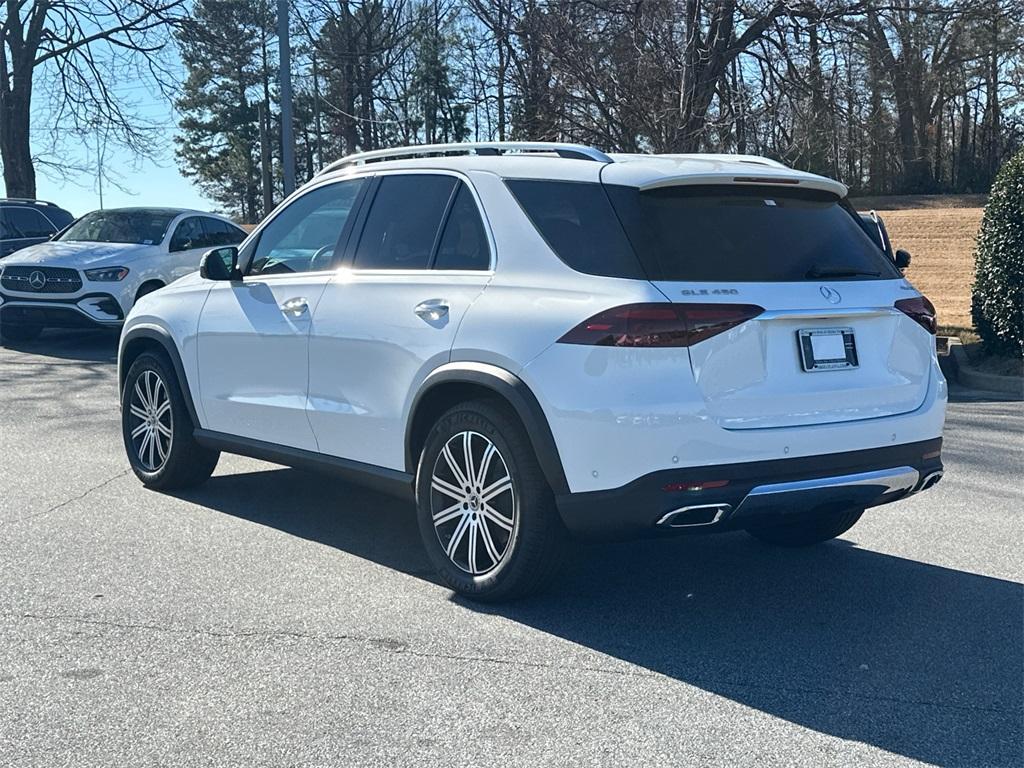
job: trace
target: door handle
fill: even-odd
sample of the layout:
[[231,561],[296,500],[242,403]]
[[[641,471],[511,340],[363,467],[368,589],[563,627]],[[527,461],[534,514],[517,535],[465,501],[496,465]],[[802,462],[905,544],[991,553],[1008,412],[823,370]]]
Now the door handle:
[[304,314],[308,311],[308,300],[304,297],[298,297],[287,300],[279,307],[283,313],[294,317],[298,317]]
[[449,310],[449,305],[445,299],[431,299],[422,302],[414,308],[414,313],[426,320],[436,322],[446,316]]

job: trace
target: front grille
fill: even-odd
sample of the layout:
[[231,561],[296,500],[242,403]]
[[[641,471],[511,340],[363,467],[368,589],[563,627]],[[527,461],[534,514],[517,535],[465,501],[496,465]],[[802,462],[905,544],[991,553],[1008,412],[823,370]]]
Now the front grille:
[[12,266],[4,266],[0,279],[0,285],[8,290],[29,293],[72,293],[82,289],[82,280],[77,270],[68,268],[36,266]]

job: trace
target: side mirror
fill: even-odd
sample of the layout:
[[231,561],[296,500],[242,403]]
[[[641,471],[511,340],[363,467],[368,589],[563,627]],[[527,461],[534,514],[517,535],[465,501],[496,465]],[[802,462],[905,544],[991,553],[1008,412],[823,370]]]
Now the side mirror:
[[895,251],[895,262],[897,267],[902,270],[908,268],[911,263],[911,256],[908,251],[901,249]]
[[237,247],[229,246],[212,249],[203,254],[200,263],[200,276],[205,279],[223,281],[240,280],[241,276],[237,266],[238,252]]

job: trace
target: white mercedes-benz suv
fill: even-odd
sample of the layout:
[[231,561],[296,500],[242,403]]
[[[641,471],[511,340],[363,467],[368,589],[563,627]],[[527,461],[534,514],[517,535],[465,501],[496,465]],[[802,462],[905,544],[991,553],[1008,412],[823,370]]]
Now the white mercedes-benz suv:
[[24,248],[0,261],[0,336],[5,341],[19,342],[34,339],[47,327],[70,328],[83,327],[118,328],[137,299],[197,269],[203,253],[211,247],[241,243],[247,232],[224,217],[192,210],[169,208],[122,208],[93,211],[79,218],[48,241]]
[[339,474],[415,502],[424,545],[442,580],[461,594],[487,601],[532,592],[556,571],[567,533],[613,536],[743,529],[768,543],[795,547],[828,540],[848,530],[867,509],[925,490],[940,479],[946,385],[935,356],[935,310],[865,232],[840,183],[754,156],[608,154],[576,144],[500,143],[405,148],[351,156],[333,164],[289,198],[240,245],[207,252],[201,271],[139,301],[126,320],[119,351],[123,439],[132,468],[145,485],[163,489],[203,482],[225,451]]

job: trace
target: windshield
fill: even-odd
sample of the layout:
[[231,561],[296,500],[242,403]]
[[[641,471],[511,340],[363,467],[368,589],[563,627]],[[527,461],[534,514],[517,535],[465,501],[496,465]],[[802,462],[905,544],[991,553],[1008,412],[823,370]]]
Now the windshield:
[[782,189],[774,187],[700,186],[671,187],[642,192],[634,188],[609,185],[606,189],[640,261],[652,280],[734,282],[796,281],[819,279],[899,279],[899,272],[864,231],[853,213],[833,194],[811,190]]
[[130,211],[96,211],[85,215],[65,230],[58,239],[62,241],[97,242],[143,244],[156,244],[162,241],[170,223],[179,214],[172,212],[142,210]]

